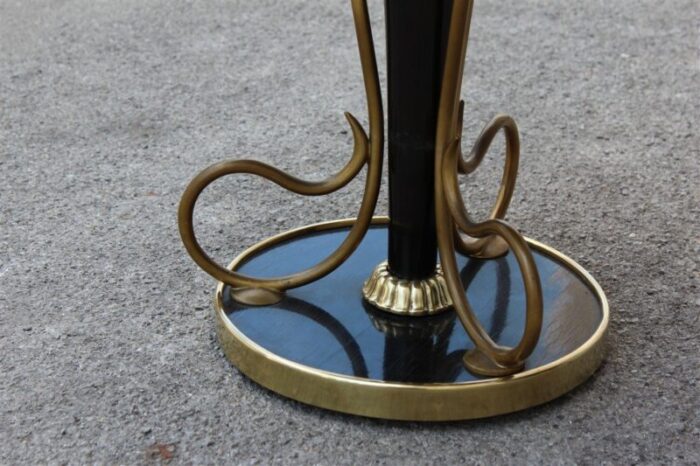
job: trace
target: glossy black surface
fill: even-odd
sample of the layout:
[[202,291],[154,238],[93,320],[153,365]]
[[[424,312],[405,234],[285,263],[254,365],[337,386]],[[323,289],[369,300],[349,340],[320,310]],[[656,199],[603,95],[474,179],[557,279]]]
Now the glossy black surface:
[[442,71],[452,0],[385,0],[387,41],[389,208],[390,224],[388,261],[390,270],[400,278],[415,279],[425,278],[433,274],[436,262],[436,242],[434,200],[434,147]]
[[[274,306],[253,308],[238,305],[224,289],[224,305],[229,319],[238,329],[259,345],[286,359],[312,367],[341,374],[388,381],[415,382],[449,382],[479,379],[464,369],[461,360],[464,350],[474,347],[452,311],[433,317],[412,318],[395,316],[376,310],[362,300],[361,285],[385,254],[387,227],[373,227],[351,258],[335,271],[317,282],[290,291],[283,301]],[[577,348],[592,336],[602,319],[601,307],[593,291],[574,273],[543,253],[536,252],[535,257],[542,281],[544,301],[544,324],[541,338],[525,369],[540,366],[557,359]],[[460,257],[461,276],[471,303],[484,326],[498,343],[509,346],[517,343],[523,331],[524,307],[524,290],[516,262],[510,254],[497,260],[477,260]],[[238,269],[244,273],[266,277],[294,272],[318,262],[341,242],[347,231],[335,230],[299,238],[264,251]]]

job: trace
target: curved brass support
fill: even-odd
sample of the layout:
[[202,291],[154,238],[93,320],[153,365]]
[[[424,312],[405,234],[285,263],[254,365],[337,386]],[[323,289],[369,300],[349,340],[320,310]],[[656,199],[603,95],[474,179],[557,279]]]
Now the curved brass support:
[[[518,170],[520,151],[520,143],[518,127],[512,117],[502,114],[498,114],[486,125],[476,140],[472,148],[468,159],[464,158],[461,149],[461,144],[457,144],[457,153],[458,169],[461,174],[469,174],[475,171],[482,162],[498,132],[502,129],[505,137],[505,162],[498,196],[489,216],[490,219],[504,219],[505,215],[510,204],[515,187]],[[486,258],[494,258],[504,255],[508,250],[508,245],[498,236],[488,236],[484,238],[466,237],[458,232],[456,236],[457,249],[462,253],[473,257]],[[464,102],[460,101],[457,127],[458,135],[462,133],[463,121]]]
[[[319,182],[303,181],[267,164],[250,160],[229,160],[212,165],[201,172],[190,182],[181,199],[178,214],[178,220],[181,237],[189,254],[202,269],[216,279],[231,286],[236,300],[253,305],[271,304],[280,300],[284,290],[301,286],[318,279],[331,272],[347,259],[360,243],[370,225],[379,192],[383,154],[383,113],[380,88],[370,22],[365,0],[352,0],[352,5],[369,113],[370,134],[368,138],[357,120],[351,114],[345,114],[352,129],[355,145],[352,157],[345,167],[333,177]],[[193,226],[193,214],[196,202],[202,191],[215,180],[230,174],[243,173],[258,175],[288,190],[301,195],[312,196],[329,194],[345,186],[357,175],[366,162],[368,168],[364,194],[356,221],[342,244],[331,254],[316,266],[291,275],[276,278],[262,279],[248,276],[229,270],[215,262],[203,249],[197,241]]]
[[[476,347],[465,355],[464,364],[474,373],[489,376],[503,376],[515,373],[523,369],[525,360],[532,352],[539,338],[542,324],[542,295],[539,277],[532,255],[523,237],[514,229],[499,218],[505,214],[513,189],[517,165],[519,143],[515,124],[511,118],[504,116],[495,117],[478,138],[469,160],[463,161],[459,149],[461,126],[461,110],[459,101],[472,9],[474,0],[454,0],[437,123],[435,165],[435,195],[438,247],[442,267],[454,307],[463,325]],[[498,237],[511,248],[519,264],[526,291],[526,314],[524,335],[516,347],[507,348],[497,345],[481,325],[472,310],[466,297],[460,278],[455,255],[459,230],[474,238],[483,239]],[[507,145],[506,169],[498,200],[491,216],[498,217],[479,223],[472,222],[468,215],[461,196],[457,179],[459,168],[468,173],[479,165],[495,135],[501,128],[505,129]]]

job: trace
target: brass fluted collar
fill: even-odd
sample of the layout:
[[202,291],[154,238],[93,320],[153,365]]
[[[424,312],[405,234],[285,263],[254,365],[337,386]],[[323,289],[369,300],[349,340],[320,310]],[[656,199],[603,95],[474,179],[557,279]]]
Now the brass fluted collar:
[[363,285],[363,295],[369,303],[382,310],[399,315],[422,316],[436,314],[446,310],[453,305],[439,264],[435,274],[427,279],[417,280],[406,280],[398,278],[389,271],[388,263],[384,261],[376,267],[371,275]]

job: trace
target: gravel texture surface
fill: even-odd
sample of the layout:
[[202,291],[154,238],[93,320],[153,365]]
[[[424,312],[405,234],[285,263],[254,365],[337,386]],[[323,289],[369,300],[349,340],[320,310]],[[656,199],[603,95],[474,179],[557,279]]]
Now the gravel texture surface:
[[[273,0],[177,1],[0,0],[0,367],[0,463],[138,463],[170,460],[174,463],[349,464],[526,464],[691,464],[700,462],[699,252],[700,248],[699,55],[700,6],[696,0],[549,2],[534,0],[477,1],[463,94],[466,101],[465,138],[468,144],[495,111],[513,114],[522,129],[522,171],[509,219],[528,235],[553,245],[588,267],[607,291],[612,311],[608,361],[588,383],[559,400],[518,414],[472,422],[427,425],[376,421],[332,413],[288,401],[253,384],[232,368],[219,351],[210,310],[214,282],[187,257],[176,230],[176,206],[187,181],[202,167],[228,157],[251,157],[271,162],[295,174],[317,179],[336,170],[349,156],[351,143],[342,110],[367,118],[350,9],[347,1]],[[247,176],[217,182],[203,197],[196,216],[201,239],[224,262],[258,239],[301,224],[353,215],[361,198],[361,180],[329,199],[301,199]],[[494,196],[502,158],[496,146],[485,168],[464,188],[471,204],[483,213]],[[381,72],[385,58],[382,2],[371,2]]]

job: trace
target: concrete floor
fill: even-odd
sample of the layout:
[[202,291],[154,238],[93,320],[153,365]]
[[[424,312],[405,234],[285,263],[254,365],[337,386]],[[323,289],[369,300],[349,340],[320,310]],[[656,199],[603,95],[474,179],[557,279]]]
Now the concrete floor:
[[[589,382],[562,399],[522,413],[481,421],[431,425],[375,421],[331,413],[288,401],[250,383],[224,359],[216,341],[210,309],[214,281],[197,268],[181,247],[176,226],[176,206],[187,181],[202,167],[228,157],[251,157],[271,162],[295,174],[318,179],[344,164],[351,146],[342,111],[349,110],[366,121],[361,78],[348,1],[184,0],[174,1],[0,0],[0,391],[0,464],[134,463],[168,461],[179,464],[468,464],[698,464],[700,460],[699,335],[700,163],[698,126],[700,5],[694,0],[620,0],[612,2],[477,1],[463,92],[466,102],[465,139],[470,142],[495,111],[511,113],[523,130],[521,175],[509,219],[528,235],[557,247],[590,269],[606,290],[613,311],[607,362]],[[361,196],[361,181],[329,199],[301,199],[246,176],[216,183],[201,199],[196,225],[205,244],[221,262],[268,234],[315,221],[354,215]],[[465,189],[471,205],[483,213],[494,196],[502,157],[497,146],[487,164]],[[379,1],[371,3],[380,68],[384,68],[383,10]],[[384,194],[378,212],[386,212]]]

